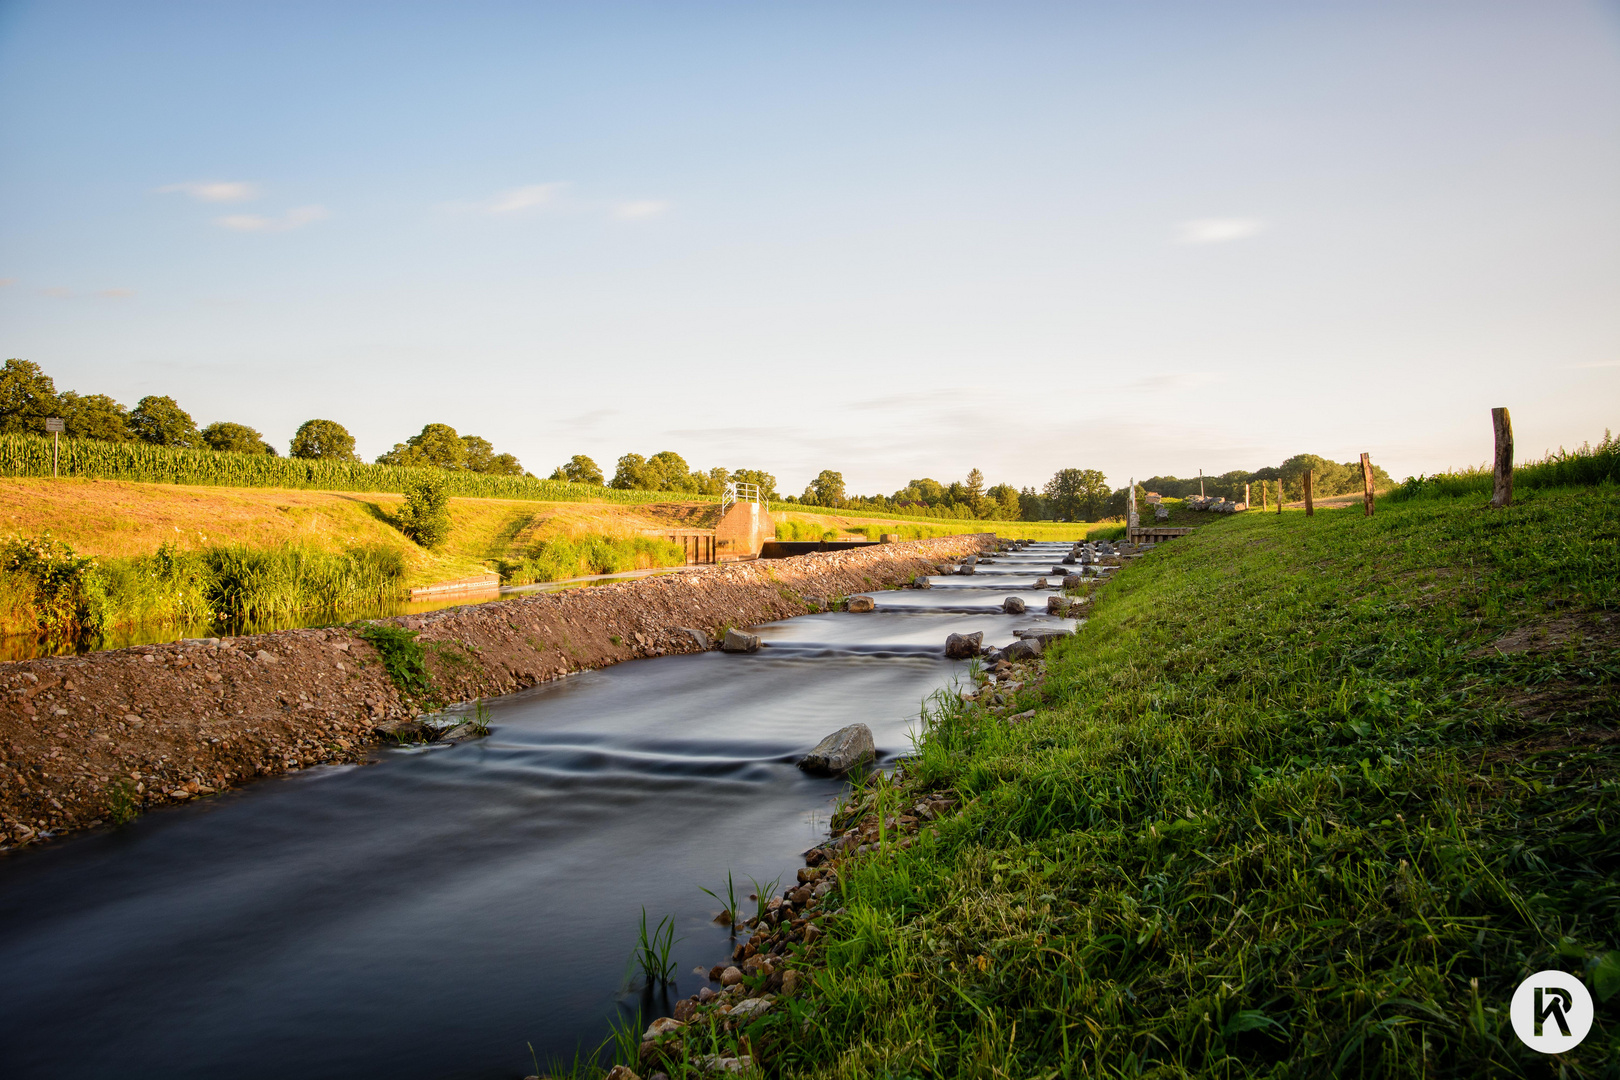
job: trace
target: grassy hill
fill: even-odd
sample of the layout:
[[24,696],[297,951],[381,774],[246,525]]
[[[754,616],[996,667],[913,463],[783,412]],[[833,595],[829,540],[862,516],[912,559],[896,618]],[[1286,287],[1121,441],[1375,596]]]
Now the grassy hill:
[[[974,704],[945,701],[904,774],[901,807],[923,792],[954,791],[965,808],[910,846],[845,864],[843,915],[831,921],[809,1000],[761,1026],[781,1076],[1616,1076],[1620,1054],[1620,489],[1541,489],[1507,510],[1486,510],[1477,499],[1414,499],[1363,518],[1359,508],[1222,517],[1130,566],[1099,593],[1089,623],[1050,654],[1046,685],[1006,711],[1036,706],[1034,718],[1013,727]],[[1555,1060],[1527,1050],[1510,1029],[1507,1004],[1519,981],[1546,967],[1576,973],[1601,1003],[1585,1045]]]

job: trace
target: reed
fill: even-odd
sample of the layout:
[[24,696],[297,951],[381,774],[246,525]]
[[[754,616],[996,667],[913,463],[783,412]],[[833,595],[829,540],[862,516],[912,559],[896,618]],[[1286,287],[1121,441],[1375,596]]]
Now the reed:
[[685,565],[686,557],[683,546],[656,537],[642,536],[612,536],[598,534],[576,537],[555,537],[538,543],[520,560],[499,562],[498,568],[504,582],[511,585],[555,581],[590,575],[616,573],[630,570]]
[[639,970],[645,986],[665,985],[673,981],[675,965],[671,955],[675,941],[673,916],[665,916],[653,929],[649,930],[646,910],[642,907],[638,935],[638,943],[631,959],[631,969]]

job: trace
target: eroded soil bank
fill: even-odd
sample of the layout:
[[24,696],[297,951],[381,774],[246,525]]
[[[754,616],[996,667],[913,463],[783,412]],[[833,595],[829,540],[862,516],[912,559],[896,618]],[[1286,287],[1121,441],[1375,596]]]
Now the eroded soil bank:
[[[259,776],[362,756],[377,724],[414,715],[418,704],[402,698],[370,645],[345,627],[176,643],[0,665],[0,850],[122,819],[152,805],[200,797]],[[838,596],[898,584],[946,559],[994,546],[994,537],[984,533],[709,569],[387,620],[421,633],[436,699],[452,702],[508,693],[579,671],[641,657],[700,651],[694,629],[717,639],[727,626],[748,626],[819,609]]]

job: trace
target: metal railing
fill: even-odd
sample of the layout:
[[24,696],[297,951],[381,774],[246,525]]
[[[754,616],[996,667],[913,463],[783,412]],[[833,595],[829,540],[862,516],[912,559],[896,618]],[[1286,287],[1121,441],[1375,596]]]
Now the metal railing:
[[722,519],[732,506],[739,502],[754,502],[763,505],[765,501],[760,485],[753,483],[731,481],[727,483],[721,498],[720,515]]

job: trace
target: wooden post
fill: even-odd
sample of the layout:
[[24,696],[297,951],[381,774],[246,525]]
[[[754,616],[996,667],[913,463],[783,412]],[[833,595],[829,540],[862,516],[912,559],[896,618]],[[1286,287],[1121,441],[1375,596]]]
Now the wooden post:
[[1262,498],[1262,508],[1263,512],[1268,509],[1268,489],[1269,485],[1267,481],[1261,479],[1260,484],[1260,490]]
[[1245,485],[1245,495],[1244,502],[1245,508],[1247,508],[1251,497],[1250,484],[1246,482]]
[[1307,516],[1314,516],[1313,491],[1313,471],[1308,469],[1303,471],[1302,476],[1303,499]]
[[1360,461],[1364,484],[1364,516],[1369,517],[1373,516],[1374,510],[1374,476],[1369,454],[1364,452],[1360,456]]
[[1504,407],[1492,409],[1492,417],[1495,441],[1494,474],[1494,489],[1491,505],[1498,507],[1510,506],[1512,501],[1513,439],[1509,410]]
[[1284,502],[1284,491],[1282,478],[1279,476],[1277,480],[1278,495],[1276,512],[1279,516],[1282,514]]

